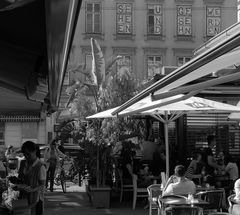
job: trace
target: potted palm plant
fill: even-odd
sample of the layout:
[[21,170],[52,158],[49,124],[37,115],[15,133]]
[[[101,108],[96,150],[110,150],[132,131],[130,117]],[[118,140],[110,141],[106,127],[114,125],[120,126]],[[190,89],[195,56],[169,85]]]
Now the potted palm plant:
[[[80,118],[84,119],[85,117],[97,112],[103,111],[109,108],[112,108],[123,103],[135,95],[137,83],[128,69],[124,68],[117,70],[114,63],[118,60],[122,60],[120,56],[113,58],[105,67],[105,61],[101,49],[96,40],[91,39],[92,55],[93,60],[91,72],[85,71],[83,66],[80,72],[86,76],[87,82],[82,83],[80,80],[76,80],[68,90],[70,97],[68,104],[72,111],[78,111]],[[110,203],[111,179],[112,174],[113,160],[111,157],[112,146],[119,141],[120,136],[136,131],[137,125],[136,121],[130,118],[120,119],[115,118],[113,119],[106,119],[102,120],[98,119],[89,121],[86,130],[86,138],[91,145],[89,152],[88,168],[91,179],[89,189],[92,202],[95,207],[109,207]],[[91,90],[93,99],[91,101],[87,95],[86,90]],[[108,200],[105,204],[103,200]],[[106,191],[109,194],[105,194]],[[86,152],[87,147],[85,147]]]

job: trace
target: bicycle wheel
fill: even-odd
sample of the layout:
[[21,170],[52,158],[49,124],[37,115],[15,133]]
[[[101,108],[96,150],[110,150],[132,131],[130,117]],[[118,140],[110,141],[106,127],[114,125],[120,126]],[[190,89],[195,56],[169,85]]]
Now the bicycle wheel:
[[58,186],[61,184],[60,176],[59,175],[55,175],[57,176],[54,178],[54,184]]
[[63,192],[66,193],[66,180],[64,171],[61,171],[60,176],[60,180]]

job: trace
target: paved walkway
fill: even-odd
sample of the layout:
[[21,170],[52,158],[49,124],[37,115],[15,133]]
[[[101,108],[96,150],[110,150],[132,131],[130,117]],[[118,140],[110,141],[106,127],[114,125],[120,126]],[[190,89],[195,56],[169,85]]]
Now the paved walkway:
[[[132,204],[131,199],[126,199],[121,203],[119,203],[119,198],[116,197],[111,199],[111,205],[109,209],[97,209],[91,206],[91,204],[85,191],[84,187],[75,186],[67,187],[67,193],[63,193],[59,187],[53,192],[47,192],[46,195],[45,207],[45,211],[44,215],[81,215],[79,214],[86,215],[125,215],[129,214],[134,215],[148,215],[148,209],[144,209],[144,205],[146,204],[146,200],[144,203],[140,198],[137,204],[136,209],[132,211]],[[126,198],[130,198],[130,195],[126,194]]]

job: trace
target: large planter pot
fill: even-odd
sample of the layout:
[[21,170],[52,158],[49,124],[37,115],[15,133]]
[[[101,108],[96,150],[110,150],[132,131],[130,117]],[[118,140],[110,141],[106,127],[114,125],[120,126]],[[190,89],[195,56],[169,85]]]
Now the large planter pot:
[[90,186],[89,187],[89,191],[90,197],[93,207],[98,208],[109,208],[110,206],[110,202],[111,188],[107,186],[102,187]]

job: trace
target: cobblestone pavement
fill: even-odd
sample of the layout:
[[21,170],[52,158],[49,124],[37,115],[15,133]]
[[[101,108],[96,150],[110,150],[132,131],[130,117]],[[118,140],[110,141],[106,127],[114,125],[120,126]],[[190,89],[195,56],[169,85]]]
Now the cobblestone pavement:
[[81,187],[74,185],[76,186],[71,186],[67,188],[67,193],[63,193],[59,187],[54,190],[54,192],[47,192],[45,200],[45,211],[44,215],[76,215],[74,214],[83,215],[125,215],[129,214],[134,215],[148,215],[148,209],[143,209],[146,204],[146,200],[144,201],[140,199],[137,203],[136,209],[132,210],[132,203],[130,195],[126,195],[126,199],[120,204],[118,196],[111,198],[111,204],[110,208],[106,209],[99,209],[92,207],[84,188],[85,187]]

